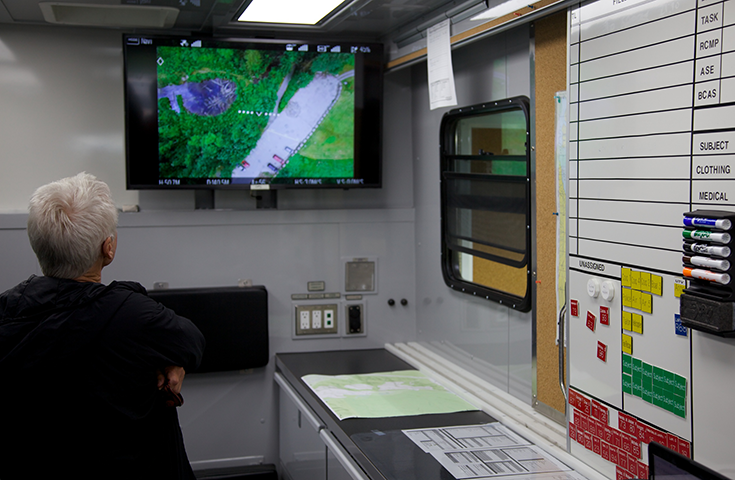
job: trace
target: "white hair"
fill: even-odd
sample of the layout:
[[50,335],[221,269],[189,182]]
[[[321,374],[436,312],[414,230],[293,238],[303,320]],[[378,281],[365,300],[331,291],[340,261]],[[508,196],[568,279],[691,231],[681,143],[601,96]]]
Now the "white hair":
[[102,254],[101,246],[106,239],[116,233],[118,213],[112,200],[109,186],[92,175],[82,172],[75,176],[62,179],[40,187],[35,191],[30,200],[27,230],[31,246],[37,257],[43,274],[50,277],[75,279],[90,269]]

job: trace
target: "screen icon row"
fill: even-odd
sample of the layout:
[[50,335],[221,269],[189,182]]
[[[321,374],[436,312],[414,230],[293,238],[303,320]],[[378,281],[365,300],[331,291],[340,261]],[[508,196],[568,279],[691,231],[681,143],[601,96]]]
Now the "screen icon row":
[[[316,45],[316,51],[322,53],[341,53],[341,45]],[[127,38],[127,45],[152,45],[153,43],[152,39],[139,37],[131,37]],[[310,44],[301,44],[291,43],[286,45],[286,51],[293,51],[306,52],[310,51]],[[197,48],[202,46],[202,40],[196,40],[191,42],[187,39],[181,39],[179,43],[180,47],[188,47]],[[350,53],[370,53],[371,51],[370,46],[350,46]]]
[[[316,51],[322,53],[330,52],[331,53],[341,53],[341,46],[339,45],[334,46],[330,45],[316,45]],[[310,45],[308,44],[298,44],[292,43],[286,45],[286,51],[293,51],[308,52]],[[350,46],[350,53],[370,53],[371,51],[370,46]]]

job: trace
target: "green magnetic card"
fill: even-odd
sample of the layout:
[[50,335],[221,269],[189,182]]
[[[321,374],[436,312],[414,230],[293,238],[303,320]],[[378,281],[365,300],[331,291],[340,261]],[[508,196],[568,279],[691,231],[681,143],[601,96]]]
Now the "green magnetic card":
[[632,378],[630,375],[624,374],[622,376],[622,385],[623,393],[632,394]]

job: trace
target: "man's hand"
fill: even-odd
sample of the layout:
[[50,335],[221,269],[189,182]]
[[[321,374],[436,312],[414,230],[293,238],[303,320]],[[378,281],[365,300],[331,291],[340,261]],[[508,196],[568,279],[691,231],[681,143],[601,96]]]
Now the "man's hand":
[[185,372],[185,368],[178,366],[170,366],[165,368],[163,372],[158,371],[157,386],[159,390],[168,384],[172,392],[176,394],[180,394]]

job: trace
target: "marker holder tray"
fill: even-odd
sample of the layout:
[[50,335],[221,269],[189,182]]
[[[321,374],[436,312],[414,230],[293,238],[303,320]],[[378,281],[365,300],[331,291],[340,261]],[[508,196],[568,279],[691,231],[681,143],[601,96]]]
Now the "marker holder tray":
[[726,302],[715,300],[705,297],[698,296],[690,288],[684,290],[680,298],[680,321],[683,326],[700,331],[723,337],[735,337],[735,302]]
[[[683,250],[683,256],[701,256],[730,261],[731,265],[730,269],[724,271],[683,263],[683,267],[710,270],[717,273],[728,273],[732,278],[729,284],[725,285],[695,278],[687,278],[690,286],[684,290],[680,298],[680,319],[683,326],[719,336],[726,337],[735,337],[735,264],[735,256],[732,252],[728,257],[712,256],[702,253],[694,253]],[[687,217],[696,217],[714,219],[727,219],[731,221],[733,226],[728,230],[724,230],[713,227],[699,226],[686,226],[684,230],[707,230],[718,233],[723,232],[730,233],[732,238],[728,243],[710,242],[704,239],[698,239],[694,240],[684,239],[684,244],[699,243],[704,243],[716,246],[728,246],[735,251],[735,212],[711,210],[697,210],[683,214]]]

